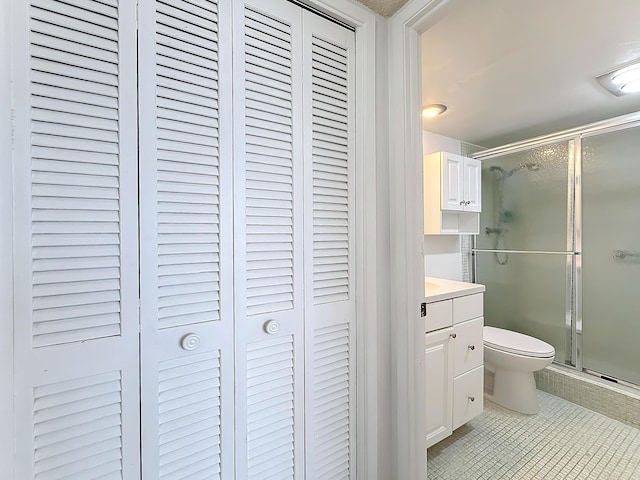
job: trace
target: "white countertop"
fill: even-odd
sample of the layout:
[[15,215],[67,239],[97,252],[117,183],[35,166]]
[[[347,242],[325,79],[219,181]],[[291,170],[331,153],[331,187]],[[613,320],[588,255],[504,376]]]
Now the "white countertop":
[[457,281],[430,277],[425,277],[425,302],[429,303],[483,292],[485,291],[485,285]]

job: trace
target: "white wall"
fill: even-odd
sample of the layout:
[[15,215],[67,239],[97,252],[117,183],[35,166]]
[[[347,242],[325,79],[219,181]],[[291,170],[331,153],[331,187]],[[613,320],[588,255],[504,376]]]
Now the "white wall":
[[0,73],[0,143],[0,226],[0,297],[0,467],[3,479],[12,477],[13,465],[13,318],[12,300],[13,296],[12,223],[12,180],[11,137],[10,40],[9,2],[3,1],[0,5]]
[[[460,236],[456,235],[429,235],[424,237],[424,261],[425,275],[427,276],[457,280],[462,280],[462,260],[460,244]],[[428,154],[440,151],[455,153],[460,153],[461,141],[429,132],[423,130],[423,154]]]

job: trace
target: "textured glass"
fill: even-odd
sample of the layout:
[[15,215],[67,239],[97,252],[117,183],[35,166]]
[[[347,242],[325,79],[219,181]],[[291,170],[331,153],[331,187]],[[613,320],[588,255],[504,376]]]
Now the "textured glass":
[[484,306],[485,324],[515,331],[536,337],[554,346],[556,351],[555,360],[561,363],[565,361],[567,335],[565,325],[566,295],[566,269],[567,255],[510,254],[507,265],[497,264],[492,253],[478,253],[477,282],[485,285]]
[[[478,249],[567,252],[567,218],[569,166],[573,156],[573,141],[565,141],[557,144],[542,146],[484,161],[482,169],[482,203],[481,226],[477,243]],[[556,350],[556,361],[565,363],[568,333],[566,325],[566,289],[567,261],[572,258],[567,255],[515,253],[488,253],[478,252],[477,281],[486,285],[485,302],[485,324],[508,329],[536,337],[554,346]]]
[[582,143],[583,257],[583,367],[640,385],[640,128],[633,128],[584,139]]
[[[568,163],[573,154],[573,142],[563,142],[557,144],[542,146],[533,149],[483,161],[482,174],[482,208],[478,248],[487,249],[555,251],[567,251]],[[496,261],[502,264],[507,263],[513,255],[507,254],[496,254]]]

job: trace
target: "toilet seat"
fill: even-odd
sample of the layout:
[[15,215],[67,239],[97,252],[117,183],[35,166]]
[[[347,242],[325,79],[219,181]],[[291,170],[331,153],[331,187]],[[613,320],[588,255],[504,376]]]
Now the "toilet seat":
[[516,332],[494,327],[484,326],[484,345],[494,349],[514,354],[531,357],[542,358],[550,358],[555,355],[555,351],[554,347],[539,339]]

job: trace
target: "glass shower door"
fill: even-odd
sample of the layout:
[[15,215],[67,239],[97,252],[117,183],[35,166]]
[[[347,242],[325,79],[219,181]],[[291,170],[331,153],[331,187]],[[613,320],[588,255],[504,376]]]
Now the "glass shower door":
[[570,363],[572,354],[571,309],[573,254],[573,169],[574,141],[566,141],[539,147],[482,160],[482,198],[481,228],[476,240],[475,260],[476,270],[475,281],[486,285],[485,300],[485,324],[515,331],[534,336],[554,346],[556,350],[556,361]]
[[582,282],[583,290],[582,313],[582,365],[585,369],[640,385],[640,128],[636,127],[586,138],[582,142]]

